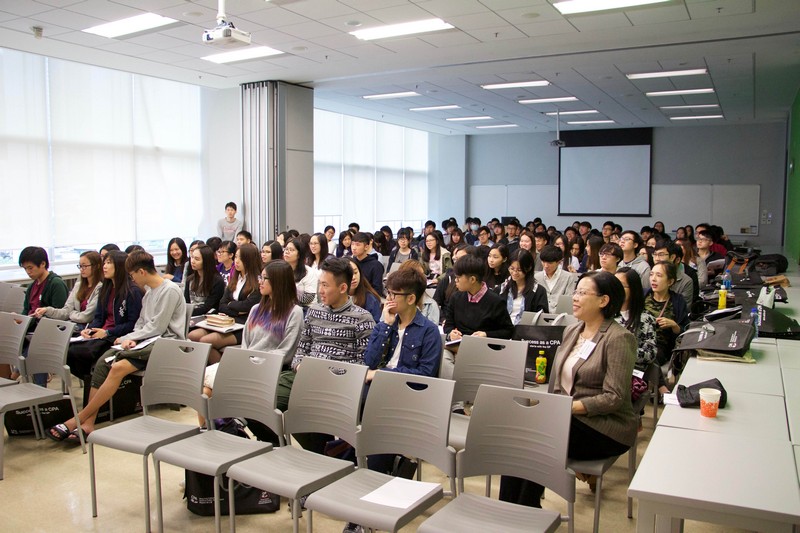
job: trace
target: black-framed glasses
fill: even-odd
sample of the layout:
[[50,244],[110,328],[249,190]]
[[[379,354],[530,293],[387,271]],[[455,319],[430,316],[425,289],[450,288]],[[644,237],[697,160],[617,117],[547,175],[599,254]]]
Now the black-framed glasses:
[[269,281],[270,278],[267,276],[263,275],[259,275],[257,278],[258,283],[261,283],[265,281]]
[[387,291],[387,298],[392,299],[393,299],[399,296],[408,296],[412,294],[410,293],[404,293],[391,291]]
[[86,268],[91,268],[92,264],[86,265],[77,264],[76,266],[79,270],[88,269]]

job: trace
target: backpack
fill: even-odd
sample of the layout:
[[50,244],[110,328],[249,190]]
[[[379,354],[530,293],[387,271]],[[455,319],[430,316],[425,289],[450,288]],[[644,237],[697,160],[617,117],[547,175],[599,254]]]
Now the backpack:
[[774,276],[778,274],[786,272],[788,265],[788,261],[786,257],[780,254],[766,254],[758,257],[755,261],[755,271],[763,276]]

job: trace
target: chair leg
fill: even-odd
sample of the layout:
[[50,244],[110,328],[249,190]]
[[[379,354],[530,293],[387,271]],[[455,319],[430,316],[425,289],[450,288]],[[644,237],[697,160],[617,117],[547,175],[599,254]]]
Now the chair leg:
[[292,510],[293,528],[293,533],[299,533],[299,524],[300,508],[301,504],[299,499],[295,499],[292,501],[292,505],[291,512]]
[[313,520],[312,522],[313,512],[309,508],[306,513],[307,533],[313,533]]
[[[3,462],[4,456],[4,438],[0,433],[0,480],[3,480],[4,476],[3,471],[4,473],[4,466]],[[5,412],[0,412],[0,432],[4,426],[4,422]]]
[[[628,464],[629,486],[635,474],[636,469],[638,437],[637,435],[634,440],[632,447],[628,450]],[[632,518],[633,513],[632,504],[632,497],[628,496],[627,499],[627,516],[629,519]]]
[[[235,533],[235,497],[229,497],[229,515],[230,529],[230,533]],[[228,494],[233,496],[234,492],[234,480],[229,477],[228,484]]]
[[492,479],[491,475],[487,475],[486,477],[485,488],[485,495],[487,498],[491,498]]
[[91,492],[92,514],[93,517],[97,517],[97,505],[96,484],[96,480],[94,450],[93,443],[88,443],[88,449],[90,468],[90,484]]
[[574,533],[574,523],[575,519],[574,512],[574,502],[568,502],[569,523],[568,524],[568,533]]
[[[221,521],[220,496],[221,498],[220,489],[220,484],[222,483],[222,479],[221,475],[214,476],[214,501],[215,523],[215,529],[216,533],[221,533]],[[234,494],[229,492],[229,498],[232,499],[234,498]]]
[[595,505],[593,525],[593,532],[598,533],[599,529],[600,510],[601,502],[602,485],[603,479],[603,475],[599,475],[597,479],[596,489],[595,496]]
[[[159,533],[163,533],[163,513],[161,487],[160,462],[153,459],[154,467],[154,474],[156,482],[157,514],[157,525]],[[148,471],[147,456],[143,456],[144,472],[145,509],[146,519],[146,531],[150,532],[150,511],[149,488],[149,476]]]
[[[84,436],[83,431],[80,430],[81,425],[81,421],[78,415],[78,412],[74,397],[72,395],[70,389],[66,393],[69,397],[75,420],[76,420],[77,428],[79,428],[78,434],[81,445],[82,451],[85,455],[87,453],[85,437]],[[42,428],[45,430],[47,428]]]

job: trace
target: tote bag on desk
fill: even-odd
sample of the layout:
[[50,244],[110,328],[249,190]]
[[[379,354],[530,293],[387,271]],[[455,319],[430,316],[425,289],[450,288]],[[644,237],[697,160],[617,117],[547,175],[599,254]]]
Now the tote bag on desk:
[[528,350],[526,360],[524,381],[532,383],[536,383],[536,359],[542,351],[547,360],[546,377],[548,382],[555,355],[561,343],[565,326],[561,325],[517,325],[514,329],[512,340],[523,340],[528,342]]

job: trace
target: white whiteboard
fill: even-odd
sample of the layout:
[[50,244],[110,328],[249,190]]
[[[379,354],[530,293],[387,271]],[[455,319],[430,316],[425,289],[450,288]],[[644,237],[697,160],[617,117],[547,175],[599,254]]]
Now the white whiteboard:
[[[652,185],[652,217],[611,217],[625,228],[638,231],[643,225],[651,225],[658,220],[663,221],[668,232],[680,226],[709,222],[723,227],[728,235],[740,235],[743,227],[748,229],[747,235],[757,235],[758,229],[760,186],[756,185]],[[560,231],[577,219],[590,221],[594,227],[600,227],[609,216],[558,216],[558,185],[483,185],[470,187],[469,209],[467,216],[479,216],[484,223],[494,217],[515,216],[524,224],[538,216],[548,225],[555,225]]]

